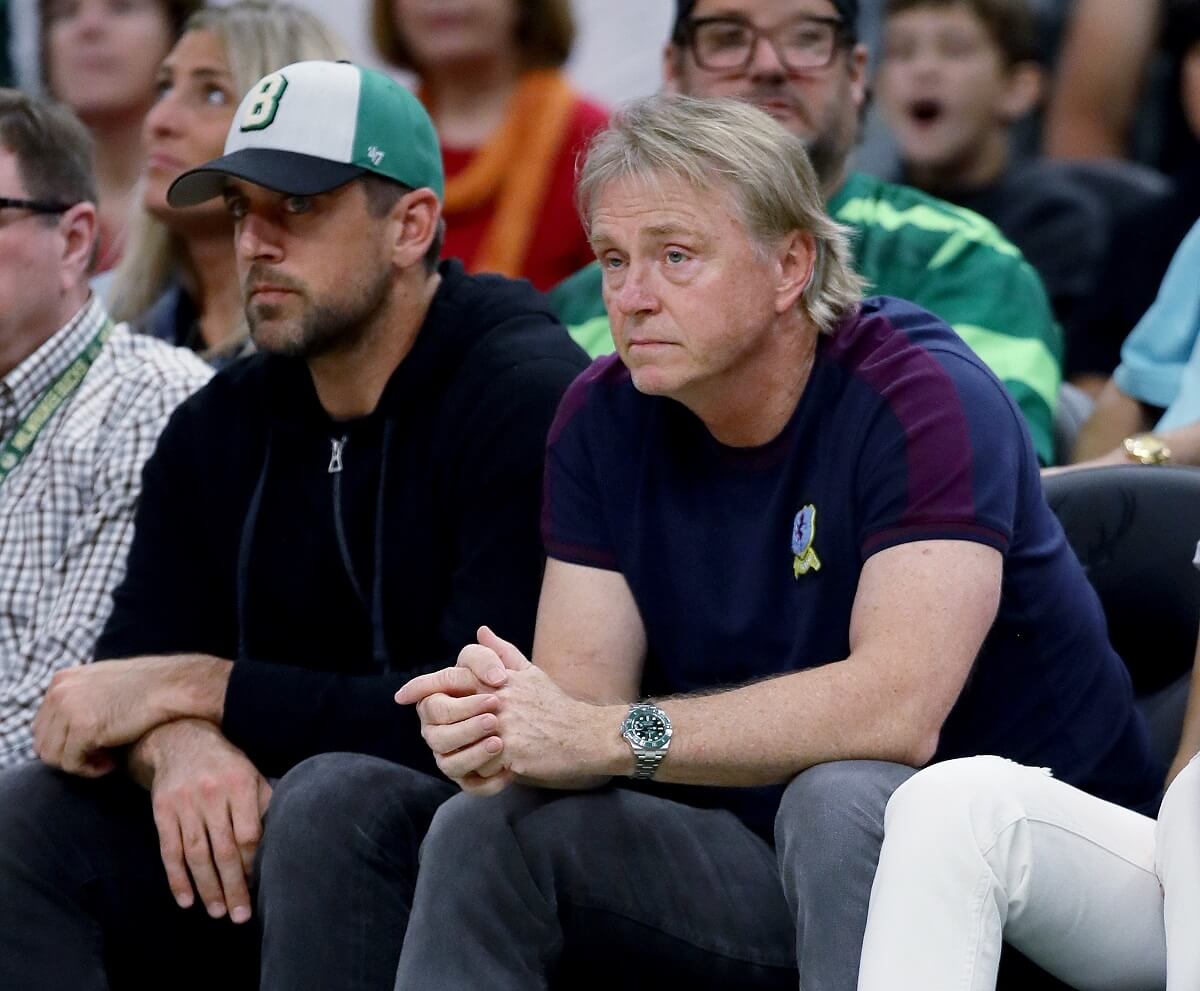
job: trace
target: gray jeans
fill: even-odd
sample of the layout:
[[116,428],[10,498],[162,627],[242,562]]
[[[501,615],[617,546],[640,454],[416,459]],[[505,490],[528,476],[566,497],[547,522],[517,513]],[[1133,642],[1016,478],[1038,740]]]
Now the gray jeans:
[[913,773],[911,768],[883,762],[855,761],[819,765],[799,775],[786,789],[776,819],[774,848],[728,812],[695,808],[619,787],[577,794],[515,788],[490,799],[459,795],[439,808],[423,845],[415,900],[395,985],[397,991],[465,991],[486,986],[491,991],[530,991],[542,988],[689,986],[693,988],[795,989],[798,979],[805,991],[854,991],[871,887],[882,836],[884,810],[892,791]]
[[455,792],[450,783],[379,759],[353,754],[326,754],[301,763],[279,781],[268,810],[253,883],[257,911],[245,927],[208,918],[199,906],[185,912],[176,906],[167,887],[148,795],[117,773],[95,781],[72,777],[35,763],[0,773],[0,988],[77,991],[154,987],[185,989],[383,989],[392,984],[415,883],[418,846],[438,804]]

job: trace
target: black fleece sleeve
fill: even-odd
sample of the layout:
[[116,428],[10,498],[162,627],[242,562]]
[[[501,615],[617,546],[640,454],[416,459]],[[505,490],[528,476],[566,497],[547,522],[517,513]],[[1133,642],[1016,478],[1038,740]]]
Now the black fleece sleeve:
[[426,770],[434,767],[413,707],[399,707],[391,696],[413,673],[453,665],[462,646],[474,641],[477,628],[484,623],[529,652],[544,562],[539,533],[542,475],[546,437],[561,395],[587,361],[568,352],[563,356],[524,359],[488,375],[485,381],[456,383],[455,392],[470,398],[456,428],[445,440],[452,449],[447,508],[454,520],[454,546],[445,550],[456,557],[449,600],[439,619],[441,656],[399,657],[405,674],[347,676],[255,661],[240,661],[234,668],[226,699],[223,732],[267,774],[280,774],[307,757],[321,752],[348,751],[372,754]]
[[[236,649],[236,617],[231,607],[233,566],[237,534],[210,530],[207,521],[223,517],[225,506],[214,505],[206,488],[202,453],[206,432],[188,401],[173,414],[143,470],[143,487],[135,518],[135,529],[124,578],[114,592],[114,607],[98,641],[95,656],[104,659],[195,652],[233,659]],[[223,486],[223,498],[231,501],[236,497],[230,486]]]
[[[125,578],[114,593],[114,609],[97,646],[97,659],[197,652],[234,660],[238,655],[235,573],[240,532],[261,456],[260,447],[251,443],[246,457],[223,463],[212,449],[212,434],[219,425],[207,416],[183,411],[171,419],[143,472],[143,486]],[[232,665],[222,729],[229,740],[244,750],[264,774],[278,776],[309,755],[334,750],[371,753],[437,774],[414,710],[396,705],[392,694],[412,675],[340,676],[289,665],[241,658]],[[440,658],[427,669],[442,666]]]
[[[307,757],[326,752],[349,752],[370,754],[438,775],[433,756],[422,739],[415,707],[397,705],[392,696],[414,673],[349,676],[254,660],[242,660],[234,664],[228,686],[222,730],[228,739],[249,755],[262,774],[278,777]],[[426,666],[431,670],[445,665],[440,662]]]

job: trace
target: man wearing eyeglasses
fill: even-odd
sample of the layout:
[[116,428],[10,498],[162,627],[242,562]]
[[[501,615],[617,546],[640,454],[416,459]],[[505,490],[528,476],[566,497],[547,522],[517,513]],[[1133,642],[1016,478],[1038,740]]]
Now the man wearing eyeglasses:
[[866,48],[855,41],[857,0],[680,0],[673,34],[665,55],[664,72],[668,87],[694,96],[739,98],[759,106],[805,142],[812,164],[827,194],[840,189],[848,175],[850,154],[857,139],[859,113],[865,99],[867,62]]
[[91,138],[67,110],[0,88],[0,768],[33,759],[31,724],[55,671],[87,661],[111,607],[111,592],[124,573],[143,465],[172,409],[210,377],[210,369],[189,353],[113,326],[87,285],[98,233]]
[[[851,228],[855,267],[868,280],[868,293],[909,299],[945,320],[1002,380],[1021,409],[1041,463],[1054,462],[1053,419],[1062,367],[1062,336],[1038,275],[988,220],[921,192],[853,171],[851,159],[867,97],[867,51],[855,38],[859,0],[678,0],[674,28],[663,57],[666,88],[696,97],[734,97],[758,105],[805,142],[832,217]],[[595,356],[612,350],[602,299],[600,270],[593,264],[565,281],[551,295],[559,314],[582,346]]]

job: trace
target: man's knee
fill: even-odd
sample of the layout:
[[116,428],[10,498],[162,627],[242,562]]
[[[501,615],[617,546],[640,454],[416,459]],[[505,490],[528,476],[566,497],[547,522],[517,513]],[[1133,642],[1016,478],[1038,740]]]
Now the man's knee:
[[531,877],[545,893],[579,876],[584,876],[621,856],[620,830],[606,830],[603,825],[619,814],[621,793],[608,791],[576,793],[516,786],[490,797],[459,794],[440,807],[421,848],[421,872],[442,877],[458,876],[460,866],[476,862],[480,850],[488,850],[490,866],[482,882],[504,884],[503,878],[514,870]]
[[882,837],[884,814],[889,799],[896,788],[915,772],[912,768],[888,762],[863,760],[832,762],[811,767],[793,779],[785,791],[775,821],[776,845],[781,852],[799,848],[833,850],[846,843],[860,843],[863,838]]
[[888,805],[886,820],[889,830],[894,821],[923,818],[927,809],[939,810],[938,818],[944,818],[951,810],[978,811],[981,804],[989,805],[1002,797],[1016,793],[1015,786],[1022,774],[1044,772],[1024,767],[1004,758],[993,756],[979,756],[949,760],[929,766],[914,775],[897,788]]
[[429,857],[457,856],[459,852],[470,853],[492,847],[500,840],[514,836],[525,823],[531,813],[544,806],[554,794],[516,785],[494,796],[477,796],[460,792],[439,807],[429,828],[421,853],[423,860]]
[[331,753],[312,757],[290,769],[278,783],[272,795],[266,818],[263,851],[264,861],[277,852],[286,856],[303,855],[309,851],[323,857],[340,848],[356,848],[364,842],[372,846],[415,845],[421,840],[439,804],[454,793],[450,783],[385,760],[361,754]]
[[[64,840],[69,847],[75,847],[89,836],[99,836],[105,823],[119,810],[118,820],[140,819],[141,809],[134,810],[141,789],[115,776],[94,780],[72,777],[37,761],[0,771],[0,864],[3,871],[28,860],[38,848],[56,851],[55,859],[59,859]],[[148,802],[144,811],[146,822],[150,822]]]
[[114,891],[129,892],[144,882],[163,884],[156,832],[147,794],[120,773],[93,780],[68,775],[36,761],[0,772],[0,882],[11,895],[20,885],[29,884],[39,888],[48,885],[65,890],[77,890],[80,885],[102,879],[115,884]]
[[40,762],[32,762],[7,769],[0,773],[0,851],[8,852],[31,837],[53,819],[62,793],[62,783],[56,773]]

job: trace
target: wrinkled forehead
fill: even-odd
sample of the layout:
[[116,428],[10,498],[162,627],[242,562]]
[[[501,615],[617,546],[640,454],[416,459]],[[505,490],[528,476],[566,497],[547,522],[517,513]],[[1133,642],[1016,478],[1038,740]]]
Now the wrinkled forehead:
[[744,230],[745,226],[737,200],[731,187],[717,181],[703,182],[664,172],[646,172],[616,176],[597,186],[592,197],[587,224],[589,238],[593,245],[630,243],[634,240],[649,241],[668,241],[679,235],[707,239],[728,231],[731,226]]
[[717,177],[707,178],[693,177],[663,169],[642,169],[622,171],[599,180],[591,191],[590,201],[586,205],[589,225],[617,211],[642,210],[672,211],[701,214],[726,207],[733,198],[730,185]]

